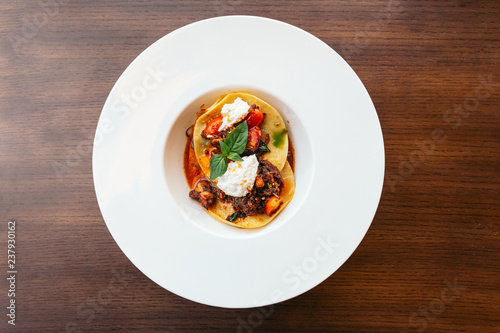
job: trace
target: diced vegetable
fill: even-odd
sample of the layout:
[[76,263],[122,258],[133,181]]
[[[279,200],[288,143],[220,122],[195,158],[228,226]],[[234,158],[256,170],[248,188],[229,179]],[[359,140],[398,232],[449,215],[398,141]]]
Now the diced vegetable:
[[205,134],[208,135],[214,135],[219,134],[219,129],[222,124],[223,120],[223,118],[221,117],[216,117],[209,121],[204,130]]
[[266,214],[270,216],[272,216],[280,207],[283,202],[284,201],[280,198],[275,196],[271,196],[267,201],[265,206]]
[[245,149],[249,150],[253,152],[257,151],[258,148],[261,141],[262,134],[262,130],[258,127],[252,127],[248,132],[248,139],[247,144]]
[[248,125],[249,128],[255,127],[261,125],[263,121],[264,115],[260,109],[259,108],[255,108],[248,114],[246,118]]

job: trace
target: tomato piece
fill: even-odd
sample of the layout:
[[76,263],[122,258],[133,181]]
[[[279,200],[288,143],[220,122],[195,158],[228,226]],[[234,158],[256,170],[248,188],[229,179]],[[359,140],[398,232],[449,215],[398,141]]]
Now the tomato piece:
[[265,205],[265,210],[267,215],[270,216],[274,214],[279,208],[282,205],[283,201],[281,198],[275,196],[271,196],[267,201]]
[[262,130],[258,127],[254,127],[249,130],[248,131],[248,135],[247,144],[245,149],[255,152],[258,148],[262,137]]
[[249,128],[260,126],[262,123],[264,118],[264,114],[263,113],[259,108],[255,108],[247,115],[246,119],[248,127]]
[[220,133],[219,130],[219,129],[223,122],[223,117],[219,116],[220,117],[216,117],[209,121],[204,130],[204,133],[207,135],[215,135]]

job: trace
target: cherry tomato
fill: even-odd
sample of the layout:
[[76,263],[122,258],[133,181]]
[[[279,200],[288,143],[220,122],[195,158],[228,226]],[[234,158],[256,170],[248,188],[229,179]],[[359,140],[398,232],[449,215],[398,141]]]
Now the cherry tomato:
[[219,130],[219,129],[223,122],[223,118],[221,117],[216,117],[209,121],[204,130],[205,134],[208,135],[215,135],[220,133]]
[[252,127],[248,132],[248,137],[247,142],[246,149],[250,150],[254,152],[258,149],[262,136],[262,130],[258,127]]
[[260,126],[262,123],[264,118],[264,114],[262,112],[259,108],[256,108],[250,112],[247,116],[246,119],[248,127],[249,128]]

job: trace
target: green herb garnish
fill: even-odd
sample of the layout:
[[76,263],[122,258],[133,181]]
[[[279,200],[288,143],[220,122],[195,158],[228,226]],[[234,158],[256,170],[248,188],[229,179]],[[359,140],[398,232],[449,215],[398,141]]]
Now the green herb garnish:
[[230,222],[234,222],[236,219],[241,214],[239,213],[241,212],[237,211],[233,213],[226,219]]
[[285,127],[282,131],[273,133],[272,135],[273,139],[273,142],[274,146],[278,148],[282,148],[285,142],[287,136],[286,135],[288,131]]
[[246,214],[241,211],[236,211],[230,215],[225,219],[230,222],[234,222],[237,218],[245,218],[246,216]]
[[228,158],[234,161],[243,161],[240,155],[245,149],[248,137],[248,126],[246,121],[238,126],[226,136],[225,140],[220,142],[220,145],[222,154],[217,154],[212,157],[210,161],[210,180],[214,180],[225,173],[227,171],[228,163]]
[[270,152],[270,150],[266,144],[266,143],[261,140],[258,147],[257,151],[262,152]]

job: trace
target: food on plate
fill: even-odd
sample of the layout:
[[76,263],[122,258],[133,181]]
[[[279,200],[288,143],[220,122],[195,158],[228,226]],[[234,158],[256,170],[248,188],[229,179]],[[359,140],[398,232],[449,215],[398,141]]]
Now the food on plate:
[[257,228],[265,225],[275,218],[293,197],[295,190],[295,180],[293,170],[294,158],[293,150],[284,120],[275,108],[252,94],[241,92],[235,92],[220,97],[212,106],[201,112],[193,125],[185,151],[184,168],[190,191],[189,196],[200,203],[208,213],[220,221],[239,228]]

